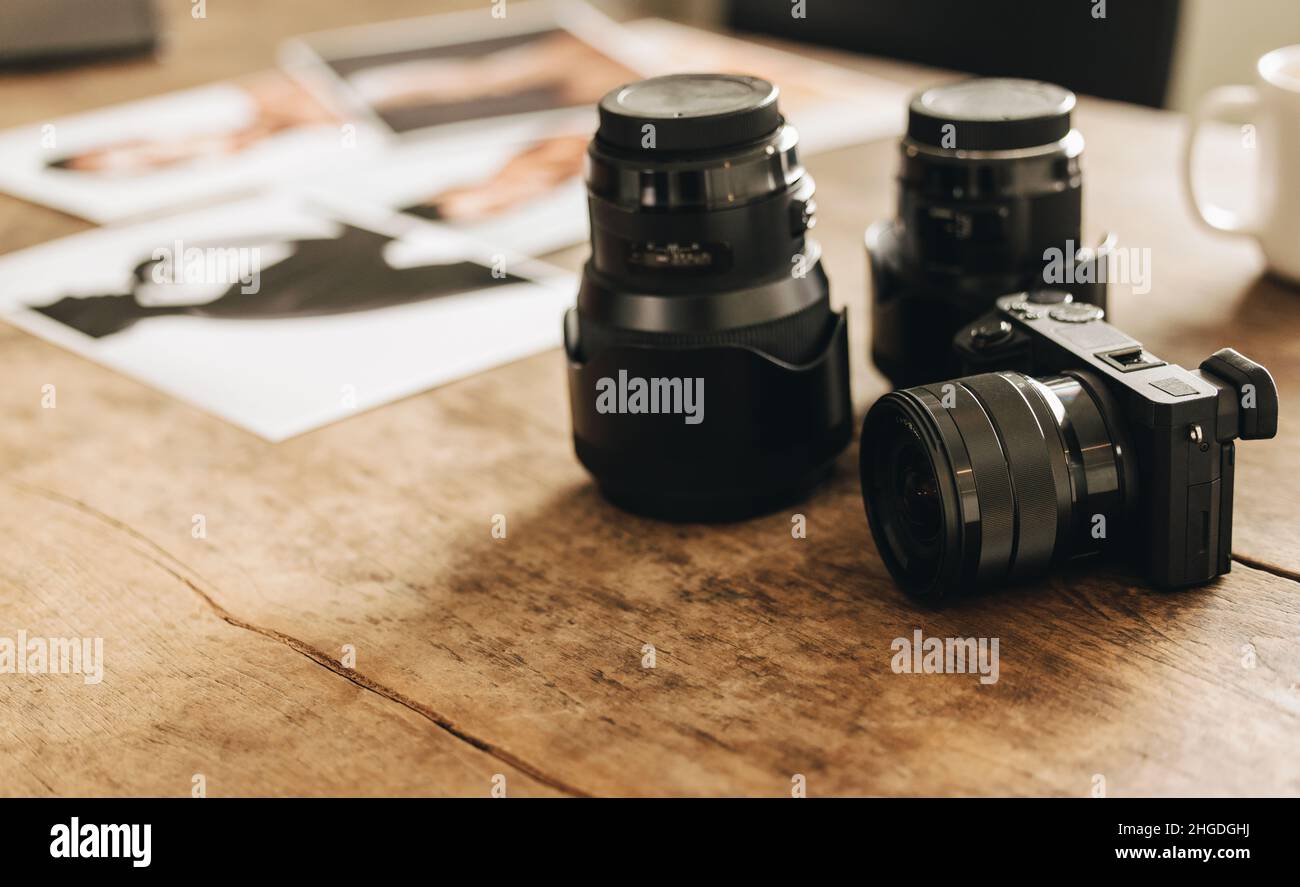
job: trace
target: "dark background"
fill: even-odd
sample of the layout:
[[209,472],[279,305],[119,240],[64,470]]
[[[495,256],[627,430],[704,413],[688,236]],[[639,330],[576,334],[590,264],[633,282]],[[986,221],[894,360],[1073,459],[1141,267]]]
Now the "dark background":
[[727,10],[727,23],[738,30],[785,36],[799,35],[809,42],[985,75],[1026,77],[1059,83],[1079,93],[1159,107],[1165,104],[1180,3],[1176,0],[1107,1],[1104,19],[1094,18],[1092,1],[1056,2],[1049,0],[872,0],[868,2],[821,3],[792,29],[789,3],[730,0]]

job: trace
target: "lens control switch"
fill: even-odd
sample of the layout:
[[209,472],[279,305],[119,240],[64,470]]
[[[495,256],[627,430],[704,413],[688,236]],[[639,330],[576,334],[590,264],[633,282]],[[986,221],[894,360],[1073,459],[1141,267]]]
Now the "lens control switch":
[[796,200],[792,202],[790,207],[792,236],[798,237],[816,226],[816,201],[812,198],[805,200]]

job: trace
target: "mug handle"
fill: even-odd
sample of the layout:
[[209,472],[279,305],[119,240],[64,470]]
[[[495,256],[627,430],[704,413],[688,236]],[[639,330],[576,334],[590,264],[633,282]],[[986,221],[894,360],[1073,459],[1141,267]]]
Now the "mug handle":
[[1221,120],[1229,114],[1247,117],[1254,117],[1259,106],[1259,96],[1257,90],[1250,86],[1223,86],[1211,90],[1201,101],[1192,115],[1183,153],[1183,180],[1188,200],[1202,221],[1211,228],[1224,232],[1248,234],[1255,234],[1253,224],[1244,220],[1240,213],[1214,204],[1203,203],[1198,199],[1193,174],[1193,154],[1198,132],[1202,124],[1208,120]]

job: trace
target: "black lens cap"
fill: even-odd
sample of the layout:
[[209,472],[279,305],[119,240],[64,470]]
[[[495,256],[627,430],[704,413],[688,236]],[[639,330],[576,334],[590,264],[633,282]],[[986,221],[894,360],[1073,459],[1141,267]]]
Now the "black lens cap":
[[600,100],[598,140],[613,147],[637,151],[710,151],[753,142],[775,131],[783,123],[777,106],[778,88],[767,81],[757,77],[723,74],[678,74],[652,78],[625,85],[609,92]]
[[917,142],[938,148],[968,150],[1011,150],[1035,147],[1056,142],[1065,137],[1071,130],[1071,114],[1076,102],[1074,94],[1063,87],[1046,82],[1011,78],[976,78],[930,88],[915,95],[909,107],[908,137]]

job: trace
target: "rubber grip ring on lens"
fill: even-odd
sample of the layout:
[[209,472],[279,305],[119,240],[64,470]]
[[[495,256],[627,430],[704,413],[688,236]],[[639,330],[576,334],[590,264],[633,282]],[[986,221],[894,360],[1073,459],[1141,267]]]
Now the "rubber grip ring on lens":
[[1011,475],[1015,512],[1015,545],[1009,573],[1012,580],[1022,579],[1042,570],[1049,564],[1055,548],[1058,517],[1057,497],[1046,435],[1025,395],[1010,377],[1002,374],[985,374],[962,380],[981,402],[997,430]]

